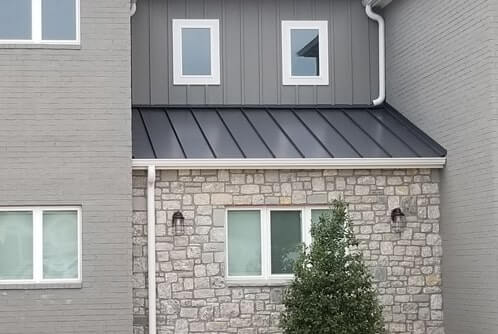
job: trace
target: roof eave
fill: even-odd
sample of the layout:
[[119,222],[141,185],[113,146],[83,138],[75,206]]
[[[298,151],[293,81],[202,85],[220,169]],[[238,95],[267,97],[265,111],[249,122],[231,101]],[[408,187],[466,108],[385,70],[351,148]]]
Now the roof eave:
[[147,169],[148,166],[154,166],[158,169],[168,170],[187,169],[287,169],[381,169],[439,169],[444,168],[446,161],[446,157],[438,157],[420,158],[415,158],[306,158],[298,159],[294,158],[290,159],[185,159],[133,159],[133,169],[138,170]]

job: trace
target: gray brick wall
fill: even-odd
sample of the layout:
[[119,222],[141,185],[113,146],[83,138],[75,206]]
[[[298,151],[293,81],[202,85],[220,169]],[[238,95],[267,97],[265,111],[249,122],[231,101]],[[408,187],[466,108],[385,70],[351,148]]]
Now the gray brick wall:
[[1,334],[56,333],[132,333],[131,264],[131,178],[130,99],[130,33],[128,0],[107,0],[93,1],[81,0],[81,49],[12,49],[0,48],[0,205],[81,205],[83,217],[83,287],[79,289],[23,290],[0,290],[0,330]]
[[449,334],[485,334],[498,332],[498,289],[497,242],[498,238],[497,219],[497,133],[498,51],[498,2],[490,0],[440,0],[395,0],[384,11],[387,25],[387,94],[389,102],[411,120],[448,149],[448,164],[442,174],[442,225],[441,230],[445,255],[443,259],[443,273],[445,308],[445,327]]
[[[283,287],[231,285],[225,281],[224,212],[226,207],[277,205],[323,205],[340,196],[349,202],[353,226],[368,265],[372,268],[382,303],[389,333],[412,334],[443,334],[440,260],[442,252],[439,230],[439,172],[428,170],[333,170],[299,171],[181,170],[157,172],[156,185],[156,247],[158,331],[164,334],[197,333],[280,333],[279,324]],[[133,270],[134,334],[148,333],[147,264],[146,171],[134,171],[133,176],[133,229]],[[401,206],[407,215],[407,225],[401,233],[392,232],[390,221],[390,210]],[[175,235],[171,226],[171,215],[181,209],[186,219],[185,235]]]

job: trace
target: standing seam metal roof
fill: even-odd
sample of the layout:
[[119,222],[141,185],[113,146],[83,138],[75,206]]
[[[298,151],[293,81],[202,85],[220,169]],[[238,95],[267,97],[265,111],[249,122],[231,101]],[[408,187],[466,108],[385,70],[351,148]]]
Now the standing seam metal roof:
[[133,152],[133,159],[192,159],[275,158],[378,158],[445,157],[447,151],[388,104],[379,107],[367,106],[136,106],[132,110]]

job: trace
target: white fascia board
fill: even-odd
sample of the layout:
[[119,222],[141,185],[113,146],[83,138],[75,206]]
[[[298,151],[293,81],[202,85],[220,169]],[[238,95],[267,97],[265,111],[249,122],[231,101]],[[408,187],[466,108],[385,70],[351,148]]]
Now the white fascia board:
[[148,168],[148,166],[155,166],[156,169],[164,170],[183,169],[404,169],[425,168],[438,169],[443,168],[446,163],[446,157],[437,157],[435,158],[334,158],[280,159],[133,159],[133,169],[138,170],[143,170]]

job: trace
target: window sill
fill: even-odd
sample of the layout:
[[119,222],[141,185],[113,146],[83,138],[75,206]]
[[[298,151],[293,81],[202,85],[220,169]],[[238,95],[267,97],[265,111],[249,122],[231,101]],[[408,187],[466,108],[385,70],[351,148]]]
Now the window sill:
[[274,279],[248,280],[227,279],[226,282],[227,287],[284,287],[289,285],[294,279]]
[[14,43],[12,44],[0,44],[0,49],[49,49],[72,50],[80,50],[82,45],[78,44],[34,44],[24,43],[26,44],[18,43]]
[[33,290],[56,289],[81,289],[83,286],[82,282],[75,282],[73,283],[26,283],[18,284],[14,283],[4,284],[0,284],[0,290]]

